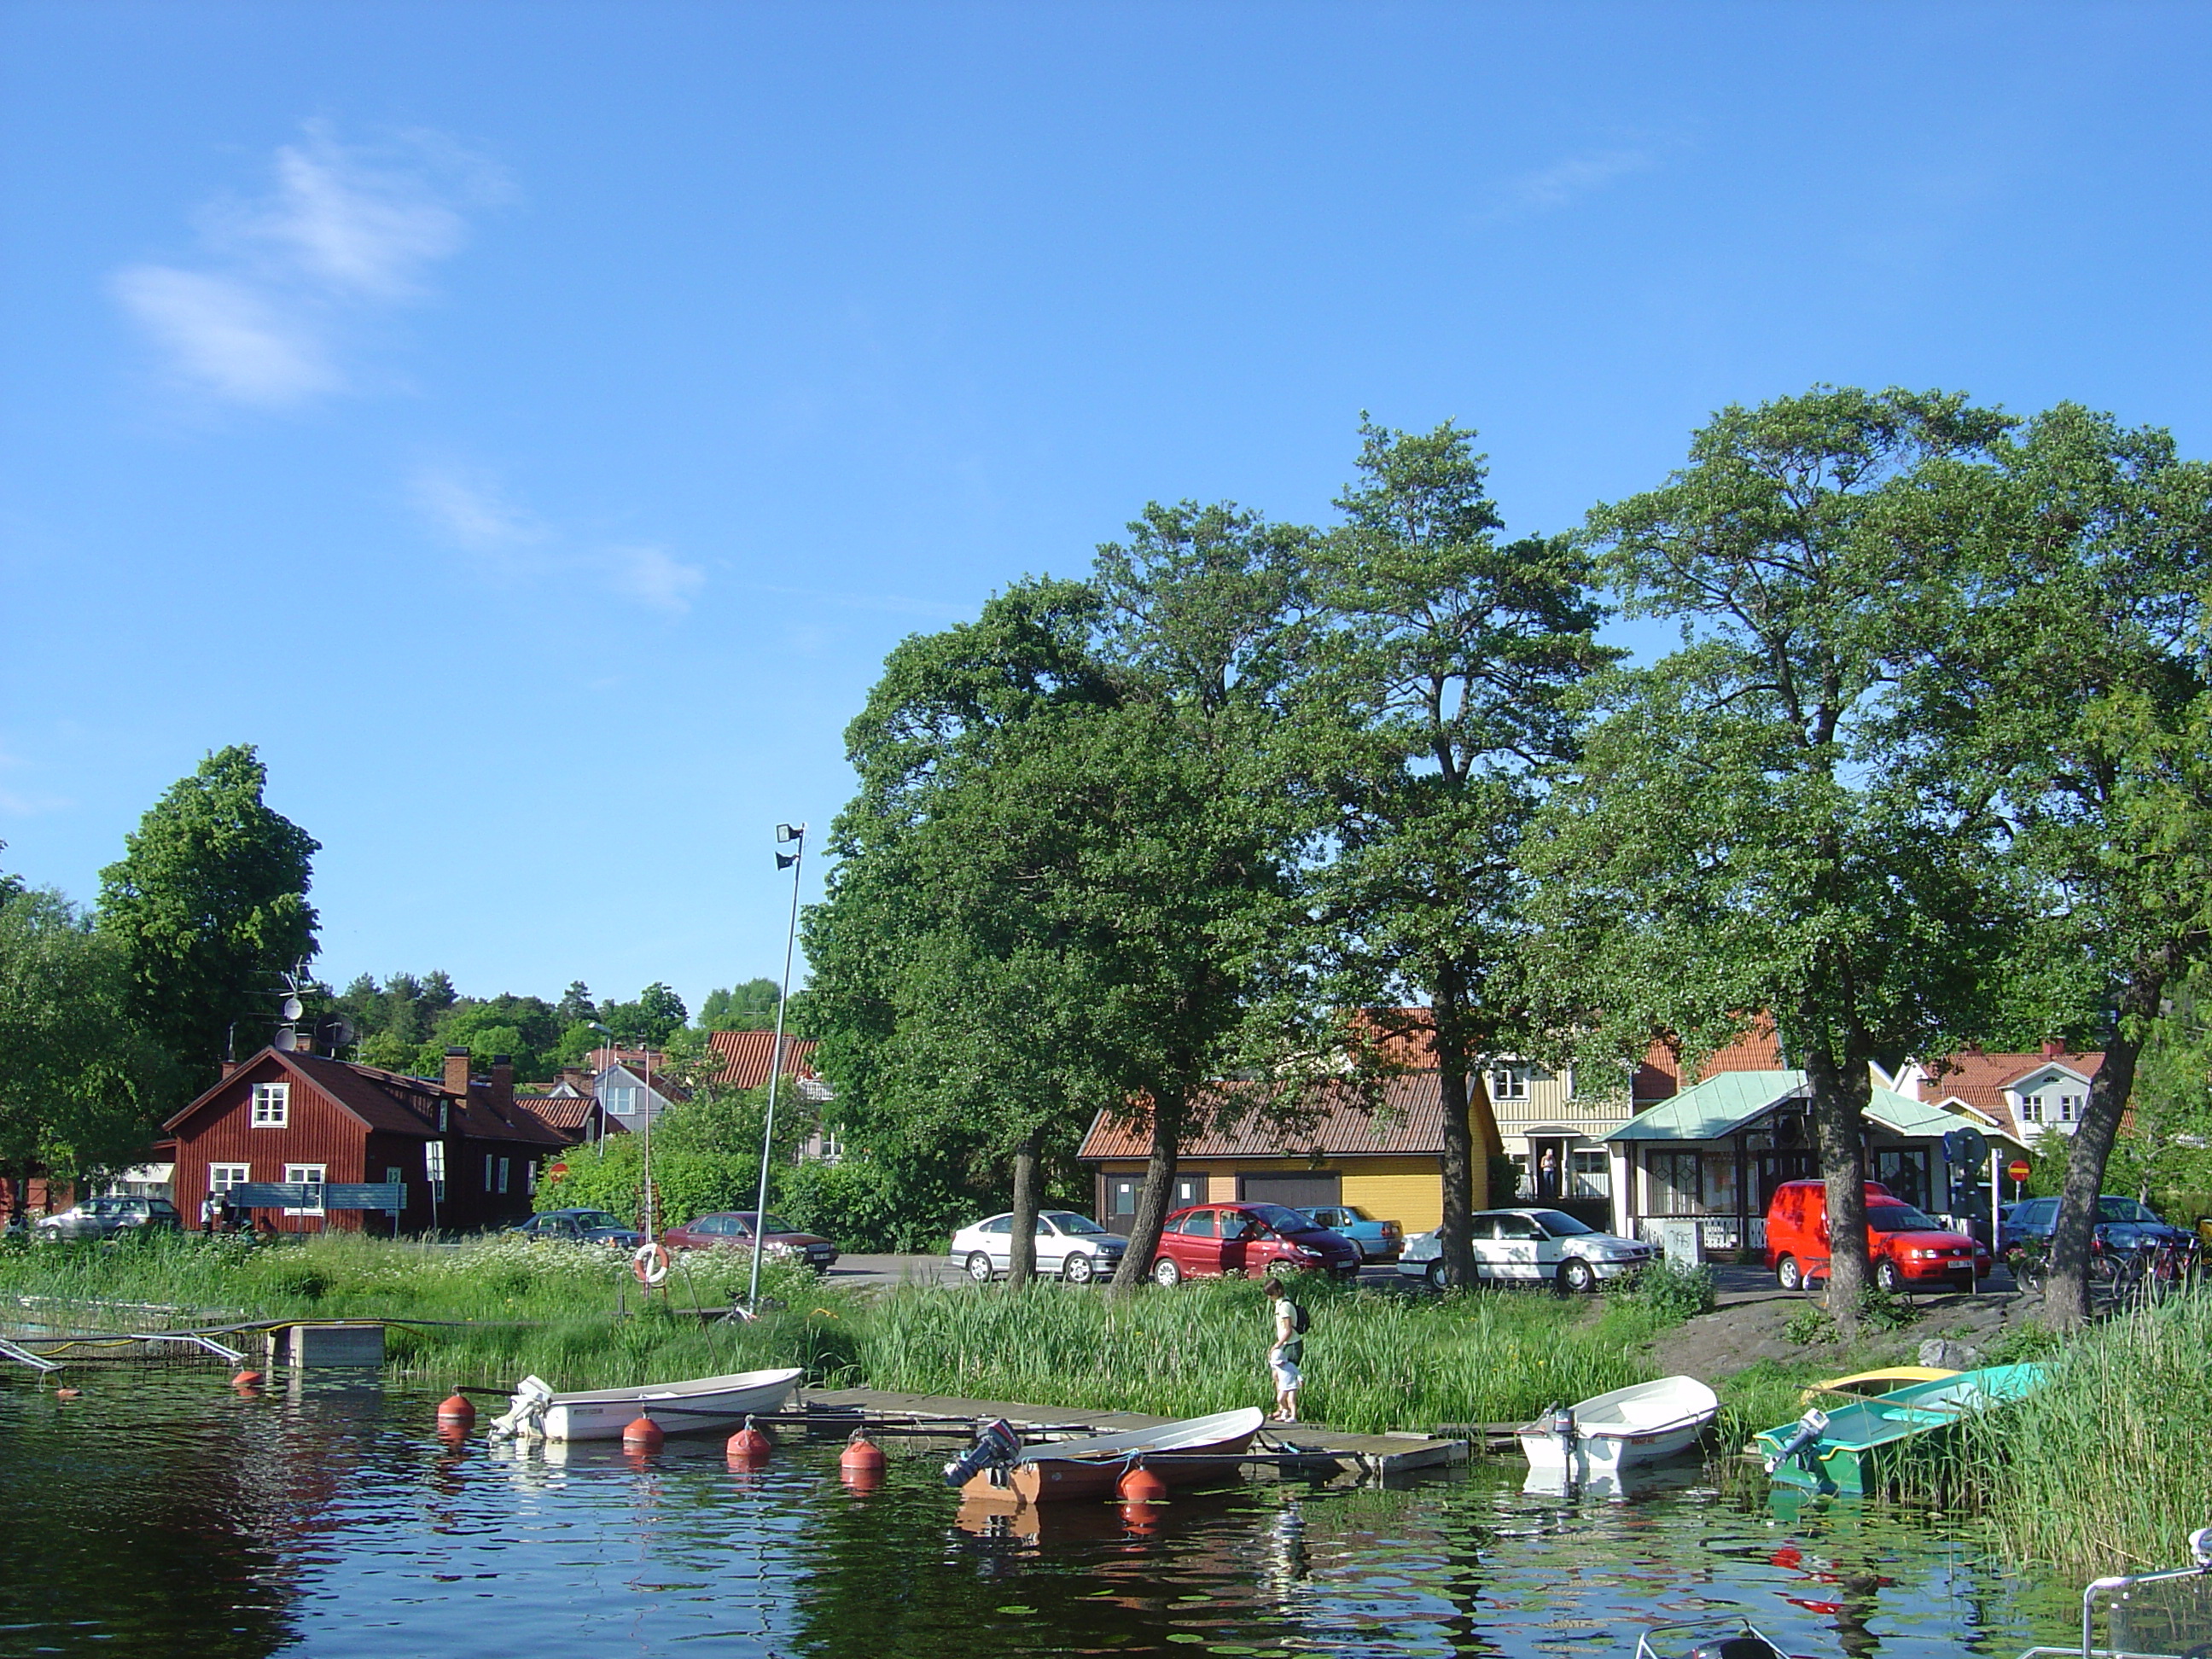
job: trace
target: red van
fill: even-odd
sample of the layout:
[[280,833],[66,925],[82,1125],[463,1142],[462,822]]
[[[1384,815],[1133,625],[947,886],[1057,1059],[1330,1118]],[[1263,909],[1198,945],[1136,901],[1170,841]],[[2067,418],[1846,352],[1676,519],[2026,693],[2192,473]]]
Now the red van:
[[[1865,1184],[1869,1265],[1877,1285],[1892,1292],[1937,1285],[1968,1291],[1991,1269],[1988,1252],[1971,1236],[1948,1231],[1871,1180]],[[1829,1231],[1825,1213],[1825,1183],[1815,1179],[1786,1182],[1776,1189],[1765,1224],[1765,1261],[1784,1290],[1796,1291],[1828,1274]]]

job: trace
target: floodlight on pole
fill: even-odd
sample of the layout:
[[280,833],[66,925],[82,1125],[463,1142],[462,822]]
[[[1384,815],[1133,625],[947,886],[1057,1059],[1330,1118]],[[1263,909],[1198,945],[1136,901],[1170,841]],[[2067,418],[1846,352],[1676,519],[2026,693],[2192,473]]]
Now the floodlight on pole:
[[777,825],[776,842],[794,846],[793,853],[775,854],[778,872],[788,868],[793,872],[786,955],[772,1045],[757,1205],[752,1218],[753,1248],[747,1307],[750,1313],[758,1313],[760,1277],[767,1215],[766,1204],[786,1018],[794,948],[805,823]]

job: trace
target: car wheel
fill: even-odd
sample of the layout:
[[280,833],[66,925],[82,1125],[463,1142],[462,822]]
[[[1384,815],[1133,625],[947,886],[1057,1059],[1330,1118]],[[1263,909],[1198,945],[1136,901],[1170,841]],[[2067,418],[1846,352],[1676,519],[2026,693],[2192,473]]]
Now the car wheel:
[[1425,1273],[1425,1283],[1432,1289],[1441,1291],[1447,1288],[1448,1278],[1445,1262],[1440,1258],[1428,1263]]
[[1071,1252],[1065,1260],[1062,1271],[1065,1280],[1070,1284],[1083,1285],[1090,1283],[1096,1275],[1096,1264],[1089,1255],[1079,1252]]
[[1795,1292],[1805,1289],[1805,1282],[1802,1267],[1794,1256],[1784,1255],[1779,1258],[1776,1268],[1776,1278],[1780,1289],[1788,1292]]
[[1905,1289],[1905,1281],[1901,1272],[1893,1261],[1884,1260],[1877,1264],[1875,1275],[1875,1285],[1884,1292],[1895,1294]]
[[994,1275],[992,1264],[988,1254],[977,1250],[968,1256],[964,1266],[970,1279],[980,1284],[989,1284]]
[[1164,1256],[1156,1261],[1152,1267],[1151,1277],[1155,1284],[1164,1288],[1173,1288],[1182,1281],[1182,1274],[1179,1266],[1170,1258]]
[[1582,1295],[1595,1291],[1597,1280],[1594,1269],[1588,1262],[1578,1259],[1571,1259],[1562,1263],[1559,1272],[1559,1279],[1563,1290],[1571,1294]]

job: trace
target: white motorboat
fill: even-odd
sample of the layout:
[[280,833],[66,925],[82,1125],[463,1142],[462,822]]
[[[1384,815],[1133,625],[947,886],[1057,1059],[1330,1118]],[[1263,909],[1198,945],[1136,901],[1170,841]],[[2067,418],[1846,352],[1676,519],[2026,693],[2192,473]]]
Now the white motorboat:
[[732,1429],[749,1415],[781,1410],[804,1374],[799,1368],[779,1368],[657,1384],[589,1391],[557,1392],[538,1376],[526,1376],[513,1395],[508,1410],[492,1421],[491,1436],[559,1442],[619,1438],[630,1422],[648,1414],[666,1435]]
[[1552,1412],[1516,1431],[1532,1475],[1573,1486],[1613,1479],[1623,1469],[1674,1455],[1693,1445],[1717,1413],[1718,1400],[1708,1385],[1689,1376],[1673,1376],[1614,1390]]

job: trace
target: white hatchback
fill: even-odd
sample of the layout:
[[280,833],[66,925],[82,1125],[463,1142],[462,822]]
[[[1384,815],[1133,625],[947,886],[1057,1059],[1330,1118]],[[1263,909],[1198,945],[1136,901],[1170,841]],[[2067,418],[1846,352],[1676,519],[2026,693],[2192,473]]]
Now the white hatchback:
[[[1553,1284],[1577,1294],[1592,1290],[1601,1281],[1632,1273],[1652,1261],[1658,1253],[1655,1246],[1596,1231],[1566,1213],[1551,1208],[1479,1211],[1471,1218],[1477,1279],[1481,1282]],[[1397,1265],[1400,1273],[1425,1279],[1431,1286],[1443,1288],[1444,1279],[1439,1235],[1432,1231],[1408,1239]]]
[[[1038,1273],[1055,1275],[1076,1285],[1113,1273],[1126,1249],[1126,1240],[1080,1213],[1056,1210],[1040,1212],[1036,1226],[1036,1265]],[[1009,1271],[1012,1215],[1007,1212],[963,1227],[953,1236],[949,1259],[981,1284]]]

